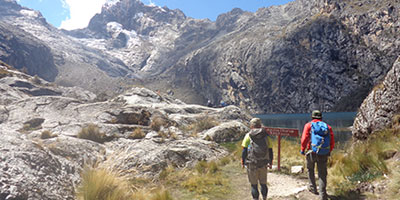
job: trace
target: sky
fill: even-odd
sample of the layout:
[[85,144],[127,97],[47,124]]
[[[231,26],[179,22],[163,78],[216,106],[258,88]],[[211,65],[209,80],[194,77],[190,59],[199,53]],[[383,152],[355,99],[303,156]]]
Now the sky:
[[[100,13],[102,5],[108,0],[16,0],[21,5],[35,10],[39,10],[49,23],[56,27],[66,29],[68,30],[86,27],[91,19],[96,13]],[[199,19],[207,18],[214,21],[219,14],[225,13],[230,11],[234,8],[240,8],[246,11],[254,12],[259,8],[285,4],[294,0],[142,0],[143,3],[147,5],[166,6],[171,9],[181,9],[185,14],[187,16]]]

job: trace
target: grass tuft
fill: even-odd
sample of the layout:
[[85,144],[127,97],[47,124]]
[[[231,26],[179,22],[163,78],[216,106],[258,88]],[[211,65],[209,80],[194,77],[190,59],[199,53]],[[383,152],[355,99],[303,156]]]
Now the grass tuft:
[[[190,132],[192,137],[197,137],[198,133],[203,132],[201,131],[207,130],[214,127],[219,125],[219,123],[214,119],[210,117],[203,117],[201,118],[195,122],[187,126],[179,128],[182,130],[186,132]],[[212,138],[205,138],[208,140],[212,140]]]
[[218,125],[218,121],[217,123],[213,118],[207,117],[201,119],[200,120],[193,124],[193,130],[198,133],[203,131],[214,127]]
[[94,124],[90,124],[85,127],[83,127],[77,136],[78,138],[90,140],[95,142],[102,143],[106,142],[108,139],[106,136],[106,134],[102,132],[100,132],[100,128],[96,125]]
[[161,127],[167,128],[171,126],[177,126],[177,124],[176,122],[169,119],[163,116],[155,116],[152,120],[150,126],[151,129],[155,131],[160,131],[161,129]]
[[132,198],[133,193],[128,181],[116,173],[102,169],[95,169],[86,167],[82,174],[82,181],[77,190],[77,199],[80,200],[127,200]]
[[137,128],[127,137],[130,139],[141,139],[145,137],[146,135],[142,130],[141,128]]

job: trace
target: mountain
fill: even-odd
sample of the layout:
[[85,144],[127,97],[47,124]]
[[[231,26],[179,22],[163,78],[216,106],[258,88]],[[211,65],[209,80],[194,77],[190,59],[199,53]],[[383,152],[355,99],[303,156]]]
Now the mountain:
[[217,101],[221,99],[250,110],[267,113],[274,112],[307,112],[316,108],[326,111],[355,111],[369,92],[372,86],[380,81],[391,67],[398,55],[399,45],[398,24],[399,2],[388,1],[381,4],[381,1],[371,1],[364,3],[353,1],[296,1],[283,6],[261,9],[252,15],[242,16],[236,23],[241,23],[236,30],[206,46],[191,53],[174,65],[165,78],[173,80],[175,85],[189,85],[204,96]]
[[299,0],[280,6],[261,8],[255,13],[247,12],[237,9],[220,15],[215,22],[205,19],[193,19],[184,15],[181,11],[161,7],[144,5],[140,0],[125,0],[113,1],[104,5],[101,12],[92,18],[87,28],[71,31],[59,30],[47,24],[39,13],[19,6],[16,2],[1,0],[0,5],[6,12],[1,12],[0,19],[3,23],[10,24],[27,32],[49,47],[58,73],[55,77],[55,82],[64,85],[77,85],[98,93],[106,93],[110,95],[121,92],[133,85],[140,85],[156,90],[173,93],[175,97],[191,103],[205,104],[209,98],[216,105],[222,100],[253,112],[264,113],[280,113],[307,112],[317,108],[323,111],[355,111],[373,87],[383,79],[397,58],[399,49],[399,1],[359,1],[319,0],[313,1]]
[[124,79],[127,74],[128,69],[119,59],[103,54],[97,50],[83,45],[78,41],[64,34],[59,30],[48,24],[41,14],[37,11],[22,7],[12,0],[0,0],[0,24],[1,32],[0,57],[3,61],[12,65],[18,69],[26,68],[28,73],[32,75],[36,74],[45,79],[66,86],[79,86],[90,90],[97,93],[116,91],[120,90],[121,86],[130,82]]

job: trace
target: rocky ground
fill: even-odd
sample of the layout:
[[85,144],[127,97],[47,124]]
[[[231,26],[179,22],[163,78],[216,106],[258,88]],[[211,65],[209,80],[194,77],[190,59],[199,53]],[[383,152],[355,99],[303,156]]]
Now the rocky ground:
[[107,101],[97,101],[96,95],[76,87],[70,88],[56,86],[36,77],[32,77],[11,69],[12,68],[1,62],[0,71],[0,124],[0,199],[74,199],[75,188],[80,181],[80,172],[85,165],[97,164],[105,162],[112,163],[112,167],[141,177],[156,177],[160,171],[169,165],[180,167],[192,166],[199,160],[212,160],[227,154],[226,150],[216,142],[237,140],[245,134],[248,129],[246,124],[251,117],[235,106],[215,109],[197,105],[190,105],[164,95],[142,88],[133,88],[126,93]]

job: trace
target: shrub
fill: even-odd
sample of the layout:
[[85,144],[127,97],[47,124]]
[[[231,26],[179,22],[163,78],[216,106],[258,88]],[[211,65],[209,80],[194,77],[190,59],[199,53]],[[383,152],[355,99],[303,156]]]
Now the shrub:
[[91,169],[86,167],[82,174],[82,181],[77,190],[77,198],[80,200],[125,200],[132,199],[132,190],[129,185],[129,182],[125,178],[118,175],[117,173],[103,169]]
[[41,135],[41,139],[47,139],[56,137],[58,136],[52,133],[50,132],[52,131],[46,130],[42,132]]
[[78,138],[90,140],[95,142],[102,143],[106,142],[108,138],[106,137],[105,133],[100,132],[100,130],[98,126],[93,124],[89,124],[87,127],[83,127],[77,136]]
[[142,130],[141,128],[137,128],[127,137],[130,139],[141,139],[145,137],[146,135]]

